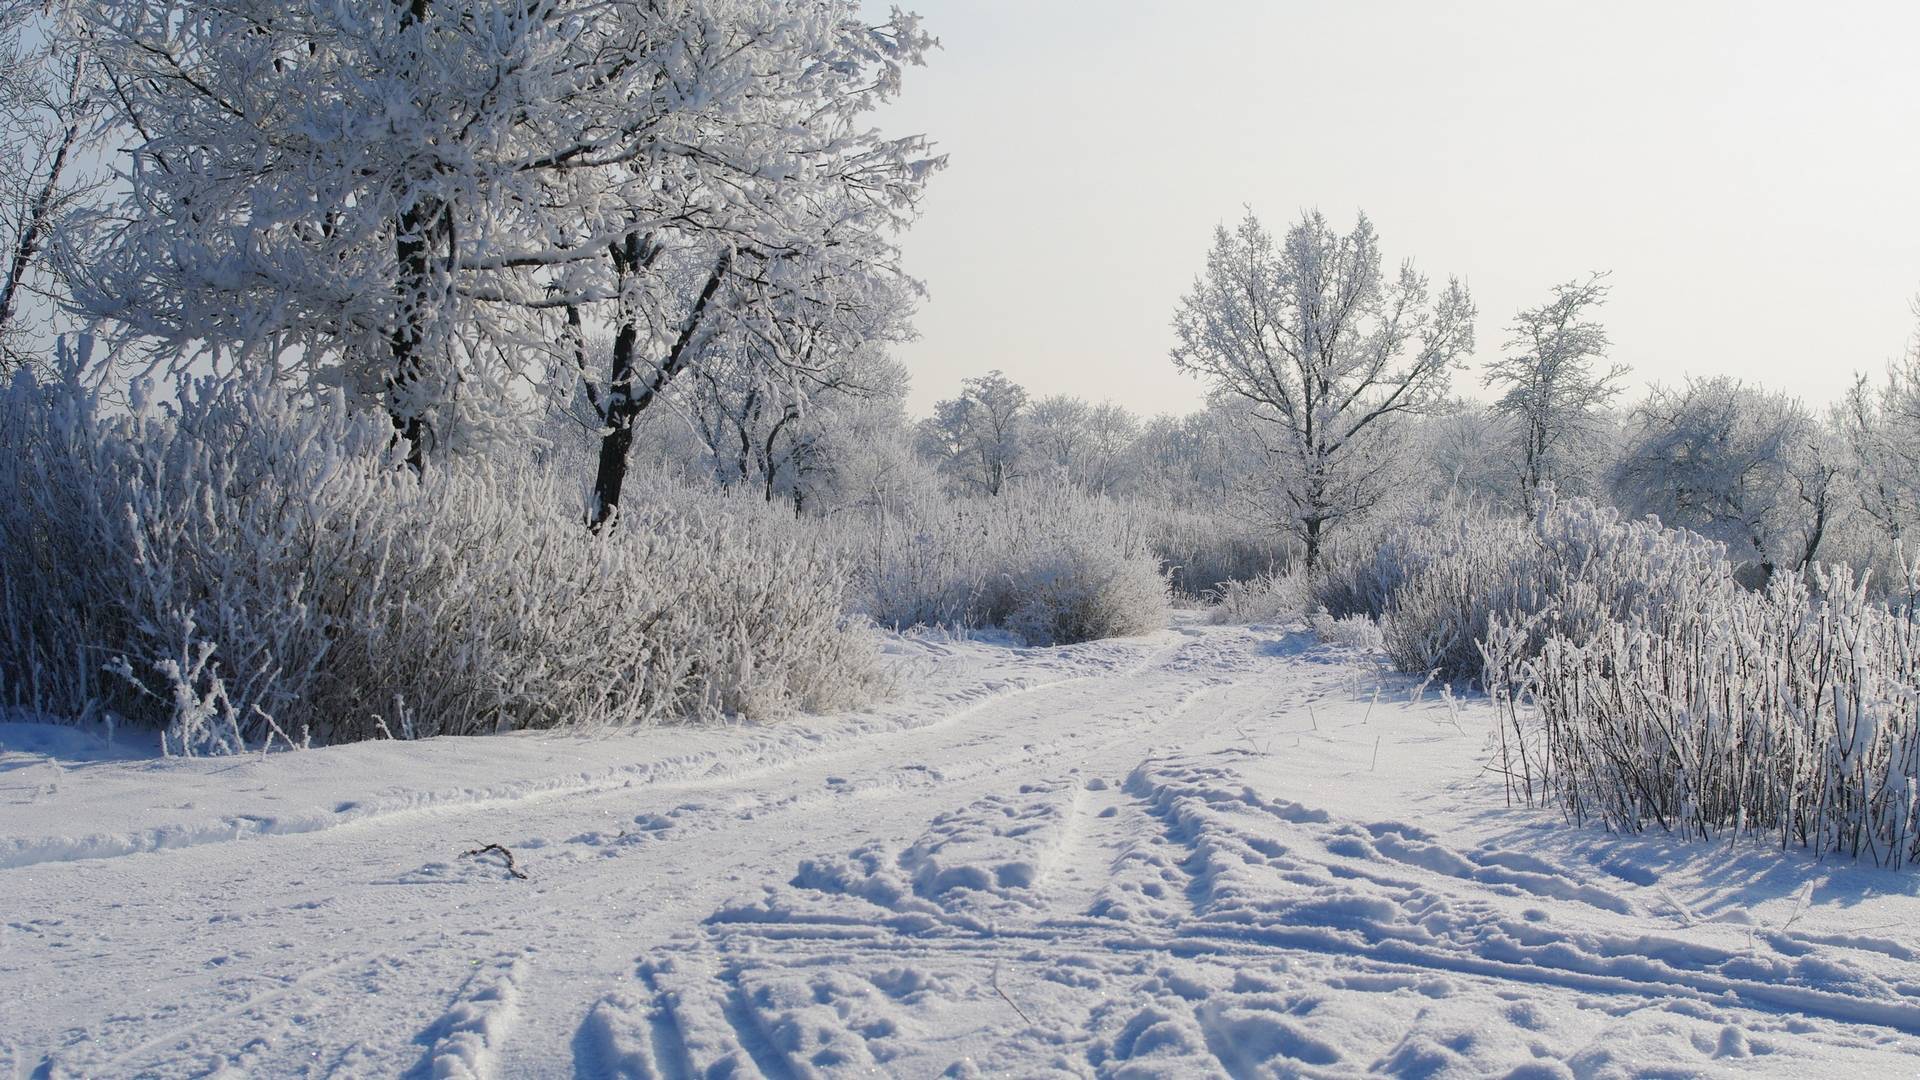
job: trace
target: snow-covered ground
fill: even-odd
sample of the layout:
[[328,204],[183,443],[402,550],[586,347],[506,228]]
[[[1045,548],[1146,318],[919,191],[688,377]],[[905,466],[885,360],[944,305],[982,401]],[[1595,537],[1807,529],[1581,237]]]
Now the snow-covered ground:
[[[919,636],[888,639],[900,693],[883,708],[757,728],[431,740],[215,760],[157,760],[57,728],[0,725],[0,1076],[1236,1076],[1609,1076],[1737,1073],[1859,1077],[1920,1074],[1920,876],[1749,850],[1610,836],[1502,805],[1499,781],[1482,770],[1489,709],[1427,690],[1293,630],[1203,626],[1185,619],[1157,636],[1045,651]],[[462,855],[493,843],[511,849],[518,879],[498,854]]]

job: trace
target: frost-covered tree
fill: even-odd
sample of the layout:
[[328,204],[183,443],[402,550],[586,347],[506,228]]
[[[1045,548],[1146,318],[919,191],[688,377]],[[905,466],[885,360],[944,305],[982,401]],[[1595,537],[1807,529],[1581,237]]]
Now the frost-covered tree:
[[1078,478],[1087,489],[1111,495],[1123,483],[1127,456],[1141,429],[1140,419],[1123,407],[1109,401],[1092,407],[1087,422],[1087,433],[1081,458],[1082,462]]
[[1026,390],[995,369],[983,376],[963,380],[961,396],[937,402],[933,415],[921,423],[919,442],[923,452],[964,488],[998,496],[1010,482],[1020,476],[1026,454],[1025,431],[1029,401]]
[[802,430],[808,442],[804,469],[791,489],[797,511],[811,508],[828,515],[871,502],[876,497],[901,497],[903,489],[933,475],[913,454],[906,404],[910,381],[906,366],[876,347],[868,347],[848,358],[852,377],[844,390],[823,398],[823,404],[806,417]]
[[804,383],[764,378],[764,368],[747,347],[727,349],[701,366],[686,385],[685,408],[709,455],[715,478],[722,484],[750,484],[768,502],[785,497],[799,513],[814,503],[817,494],[833,492],[847,467],[867,450],[864,444],[896,436],[902,424],[907,371],[875,344],[820,364]]
[[56,27],[41,4],[15,0],[0,0],[0,377],[31,360],[29,303],[50,311],[58,288],[50,281],[44,253],[60,220],[97,192],[98,186],[80,162],[96,123],[98,96],[97,68],[84,41]]
[[1876,384],[1861,374],[1832,417],[1846,448],[1855,500],[1874,530],[1889,547],[1907,542],[1920,518],[1920,336],[1916,338],[1905,357],[1889,365],[1883,380]]
[[1301,540],[1308,568],[1316,567],[1328,530],[1376,505],[1394,482],[1388,464],[1402,447],[1395,423],[1444,401],[1453,370],[1472,347],[1474,308],[1465,286],[1453,278],[1434,296],[1425,277],[1404,262],[1395,274],[1384,273],[1376,233],[1365,215],[1343,236],[1317,211],[1306,213],[1278,243],[1250,212],[1236,229],[1218,228],[1205,270],[1176,311],[1174,364],[1206,381],[1214,392],[1247,401],[1270,457],[1281,525]]
[[1419,456],[1427,465],[1428,496],[1437,499],[1457,498],[1469,500],[1482,508],[1517,509],[1509,452],[1513,439],[1513,423],[1486,404],[1457,399],[1437,409],[1421,421],[1416,438]]
[[1236,401],[1214,400],[1205,408],[1184,416],[1159,415],[1141,423],[1118,468],[1117,491],[1185,510],[1215,511],[1239,496],[1249,476],[1264,469],[1263,454],[1248,434],[1247,410]]
[[1588,473],[1581,458],[1590,458],[1596,436],[1604,430],[1605,408],[1620,392],[1629,369],[1624,363],[1597,368],[1609,346],[1605,327],[1594,316],[1594,310],[1605,303],[1608,290],[1602,273],[1554,286],[1551,302],[1517,312],[1506,347],[1513,352],[1488,364],[1483,384],[1501,391],[1492,411],[1511,423],[1512,452],[1518,466],[1519,499],[1523,512],[1532,513],[1540,487],[1550,483],[1565,489]]
[[1179,490],[1192,490],[1186,483],[1187,459],[1182,418],[1165,413],[1146,419],[1128,450],[1125,494],[1158,499],[1170,505],[1179,505],[1173,497]]
[[1046,397],[1032,403],[1027,412],[1027,444],[1035,466],[1053,469],[1072,480],[1078,481],[1090,436],[1089,429],[1093,407],[1083,399],[1070,395],[1062,394]]
[[477,423],[531,382],[583,374],[586,327],[608,327],[614,355],[595,364],[609,436],[596,480],[595,518],[617,503],[632,422],[711,340],[715,314],[738,315],[764,296],[814,292],[828,308],[856,301],[865,281],[895,275],[894,231],[906,224],[933,159],[919,139],[886,138],[864,120],[933,44],[908,14],[871,25],[851,0],[568,0],[512,5],[473,0],[288,5],[280,0],[81,0],[75,11],[99,43],[122,119],[135,134],[121,205],[77,235],[66,263],[82,272],[75,298],[88,313],[119,321],[127,336],[211,351],[221,360],[338,384],[384,406],[418,458],[459,417]]
[[1627,445],[1615,470],[1616,499],[1637,513],[1658,515],[1667,525],[1691,529],[1728,544],[1735,554],[1754,560],[1764,580],[1781,564],[1799,570],[1816,558],[1841,509],[1840,455],[1822,426],[1797,399],[1724,376],[1687,382],[1681,389],[1656,388],[1635,412]]
[[1125,456],[1139,430],[1139,420],[1122,407],[1107,402],[1095,405],[1070,395],[1056,395],[1034,402],[1027,415],[1027,444],[1035,465],[1056,470],[1080,488],[1109,494],[1120,480]]

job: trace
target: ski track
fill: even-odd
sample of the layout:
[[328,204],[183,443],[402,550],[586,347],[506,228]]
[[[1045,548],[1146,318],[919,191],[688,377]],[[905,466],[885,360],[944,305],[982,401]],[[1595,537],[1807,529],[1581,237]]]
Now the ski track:
[[[1149,639],[1024,654],[1011,674],[992,645],[924,645],[931,685],[854,719],[734,732],[707,748],[598,770],[357,798],[341,811],[97,831],[77,840],[13,838],[0,851],[1,1076],[767,1077],[1047,1075],[1117,1077],[1405,1076],[1874,1075],[1920,1073],[1920,982],[1910,878],[1771,855],[1602,836],[1499,807],[1498,785],[1478,772],[1480,706],[1407,701],[1409,682],[1292,631],[1186,625]],[[485,841],[512,846],[528,879],[461,853]],[[84,789],[87,770],[70,769],[59,788]],[[942,664],[978,663],[942,684]]]

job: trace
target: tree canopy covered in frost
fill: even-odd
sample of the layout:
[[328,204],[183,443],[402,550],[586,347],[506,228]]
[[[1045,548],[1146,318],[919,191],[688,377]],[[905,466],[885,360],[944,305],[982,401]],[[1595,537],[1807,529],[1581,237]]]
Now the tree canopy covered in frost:
[[1429,409],[1444,398],[1453,371],[1472,348],[1475,309],[1464,285],[1454,278],[1434,296],[1426,278],[1404,262],[1392,276],[1384,272],[1377,234],[1363,214],[1350,233],[1340,235],[1318,211],[1310,211],[1278,242],[1251,212],[1235,229],[1218,228],[1205,270],[1176,310],[1173,362],[1221,393],[1248,401],[1270,458],[1284,526],[1300,538],[1309,567],[1317,562],[1328,529],[1381,501],[1391,480],[1382,467],[1402,449],[1394,421]]
[[1502,391],[1491,408],[1512,425],[1510,455],[1518,463],[1520,507],[1530,514],[1538,489],[1550,482],[1564,487],[1566,480],[1582,475],[1575,460],[1589,451],[1601,428],[1602,409],[1621,392],[1628,367],[1616,363],[1600,371],[1594,364],[1605,355],[1609,343],[1605,328],[1591,312],[1604,303],[1608,289],[1598,273],[1585,280],[1555,285],[1551,302],[1517,313],[1507,348],[1516,351],[1487,365],[1483,383]]
[[[64,220],[98,191],[98,184],[80,162],[93,132],[101,94],[99,67],[83,42],[58,31],[41,5],[21,0],[0,0],[0,275],[0,377],[37,359],[30,345],[29,324],[46,315],[57,292],[48,286],[45,253]],[[30,303],[41,310],[30,314]]]
[[964,380],[960,397],[937,402],[932,416],[921,427],[921,445],[946,471],[969,489],[996,496],[1021,474],[1030,395],[997,369],[981,376]]
[[1817,557],[1838,504],[1840,459],[1826,432],[1798,400],[1723,377],[1690,381],[1678,389],[1656,388],[1636,412],[1633,430],[1618,467],[1617,486],[1620,499],[1634,512],[1656,514],[1667,523],[1706,534],[1755,559],[1764,579],[1781,565],[1800,570]]
[[[596,380],[608,426],[621,432],[698,353],[718,322],[731,319],[757,333],[802,311],[810,334],[869,334],[875,297],[899,289],[893,233],[908,221],[934,159],[919,138],[887,138],[862,117],[891,94],[932,44],[911,15],[869,25],[851,0],[562,0],[511,7],[477,0],[413,0],[400,4],[286,4],[273,0],[100,0],[75,6],[110,70],[121,121],[134,133],[121,203],[72,230],[65,256],[78,306],[144,339],[209,350],[228,363],[297,374],[383,404],[418,456],[462,421],[478,425],[524,381]],[[580,328],[590,321],[612,327],[612,356],[585,358]],[[601,502],[617,502],[618,475],[602,477]]]
[[815,493],[835,491],[858,471],[863,448],[886,438],[886,429],[903,424],[907,371],[875,344],[843,353],[807,370],[805,385],[769,378],[748,347],[718,349],[695,373],[684,396],[686,413],[712,458],[715,481],[724,484],[746,483],[754,486],[768,503],[784,496],[799,513]]
[[1856,502],[1882,541],[1892,546],[1904,543],[1920,520],[1920,338],[1916,338],[1904,358],[1888,366],[1883,380],[1876,384],[1863,373],[1833,415],[1847,450]]
[[1111,403],[1093,404],[1072,395],[1058,394],[1036,401],[1028,412],[1029,452],[1041,467],[1052,469],[1090,490],[1112,493],[1121,484],[1126,451],[1138,432],[1140,421],[1125,409]]

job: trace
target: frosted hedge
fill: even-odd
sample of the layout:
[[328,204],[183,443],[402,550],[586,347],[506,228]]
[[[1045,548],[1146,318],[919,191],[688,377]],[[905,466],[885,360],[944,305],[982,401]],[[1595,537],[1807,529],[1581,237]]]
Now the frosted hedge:
[[1120,503],[1052,483],[1012,487],[999,496],[919,502],[846,525],[843,540],[859,568],[857,607],[881,624],[891,626],[1004,627],[1034,645],[1063,644],[1147,632],[1163,625],[1170,590],[1145,523]]
[[173,752],[227,752],[277,739],[319,742],[770,715],[855,702],[874,684],[872,644],[845,621],[844,571],[822,545],[731,512],[633,508],[615,528],[592,533],[582,525],[578,493],[528,462],[454,462],[419,475],[401,463],[384,420],[353,412],[338,395],[302,402],[261,383],[192,383],[166,406],[136,399],[131,410],[113,410],[76,381],[48,384],[20,375],[0,395],[0,521],[0,697],[50,718],[98,718],[161,730]]

